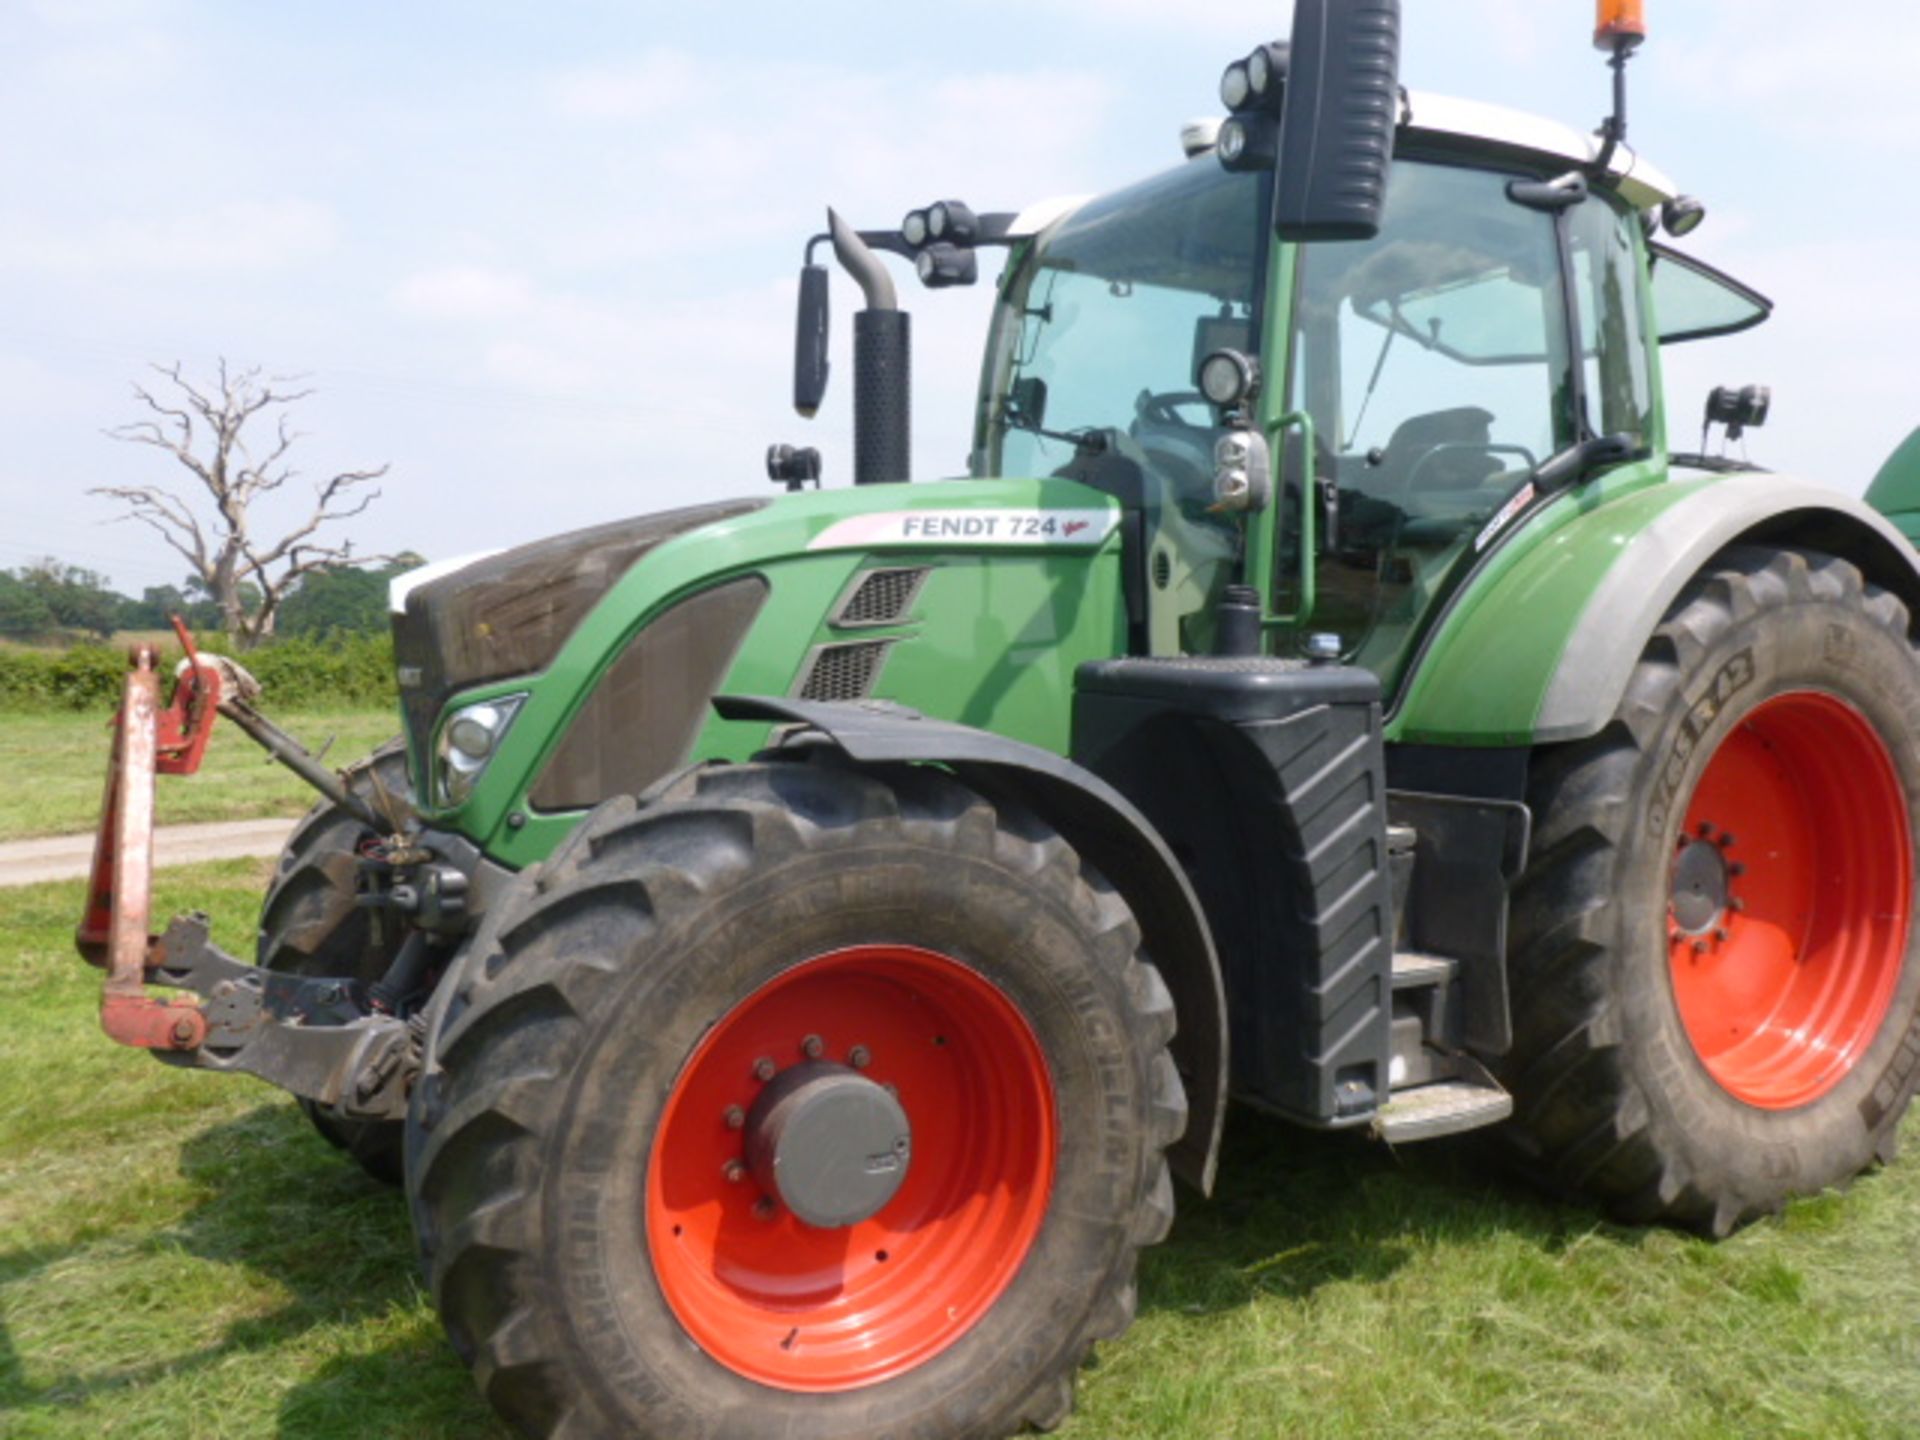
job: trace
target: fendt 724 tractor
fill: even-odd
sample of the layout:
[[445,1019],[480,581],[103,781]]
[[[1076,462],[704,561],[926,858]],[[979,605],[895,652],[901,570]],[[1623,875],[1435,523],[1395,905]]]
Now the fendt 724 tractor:
[[[941,201],[887,231],[831,222],[806,248],[796,351],[796,405],[811,414],[827,380],[828,249],[854,282],[855,485],[820,489],[817,452],[776,446],[768,465],[789,492],[653,514],[414,574],[393,597],[404,740],[337,775],[274,730],[215,661],[190,656],[165,706],[149,652],[130,676],[84,949],[106,965],[105,1028],[171,1064],[260,1075],[300,1096],[320,1130],[376,1174],[402,1181],[445,1327],[497,1410],[529,1436],[957,1438],[1060,1422],[1088,1347],[1128,1327],[1138,1251],[1167,1235],[1177,1178],[1207,1190],[1230,1099],[1305,1127],[1404,1143],[1496,1125],[1524,1174],[1628,1218],[1721,1233],[1889,1157],[1920,1066],[1912,921],[1920,763],[1919,567],[1903,536],[1864,503],[1718,455],[1672,453],[1661,349],[1763,321],[1769,302],[1670,246],[1705,213],[1624,144],[1624,67],[1643,31],[1637,0],[1601,0],[1616,102],[1599,134],[1401,90],[1395,0],[1298,0],[1293,32],[1226,69],[1224,122],[1188,127],[1186,164],[1106,196],[1005,214]],[[148,937],[152,774],[194,766],[216,713],[231,717],[325,792],[280,859],[250,965],[216,948],[199,916]],[[907,259],[931,287],[969,282],[989,250],[1004,251],[967,477],[905,486],[910,332],[885,256]],[[1765,391],[1717,390],[1708,417],[1736,432],[1764,420]]]

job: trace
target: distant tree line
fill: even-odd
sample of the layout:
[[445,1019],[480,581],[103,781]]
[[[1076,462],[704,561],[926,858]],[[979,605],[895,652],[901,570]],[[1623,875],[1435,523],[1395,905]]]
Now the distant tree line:
[[[147,586],[137,599],[113,590],[102,574],[49,557],[11,570],[0,570],[0,638],[33,644],[110,639],[116,632],[161,630],[170,624],[169,616],[180,615],[193,630],[218,632],[224,628],[222,608],[198,577],[190,577],[181,585]],[[425,562],[415,554],[404,554],[375,565],[333,564],[300,575],[279,604],[273,631],[279,635],[309,638],[380,633],[387,628],[387,590],[390,579]]]

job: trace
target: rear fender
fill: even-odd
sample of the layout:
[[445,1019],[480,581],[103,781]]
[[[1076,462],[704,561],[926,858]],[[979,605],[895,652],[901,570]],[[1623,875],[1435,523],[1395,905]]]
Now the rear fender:
[[1190,1118],[1186,1134],[1168,1153],[1173,1173],[1202,1193],[1211,1192],[1226,1107],[1227,1041],[1225,991],[1215,950],[1201,907],[1183,871],[1151,825],[1121,794],[1089,771],[1049,751],[974,728],[930,719],[906,708],[868,703],[813,702],[767,697],[721,696],[713,704],[723,719],[797,722],[821,734],[850,759],[861,764],[938,763],[990,797],[1007,793],[1047,821],[1126,898],[1141,926],[1146,949],[1161,972],[1175,1003],[1179,1030],[1170,1048],[1188,1091]]
[[1449,745],[1522,745],[1579,740],[1597,734],[1612,718],[1647,638],[1688,583],[1730,546],[1753,543],[1801,546],[1849,559],[1874,583],[1894,593],[1920,614],[1920,555],[1884,517],[1856,498],[1785,476],[1749,472],[1722,477],[1680,472],[1673,479],[1566,518],[1530,544],[1520,535],[1512,562],[1489,568],[1442,620],[1389,723],[1390,740]]

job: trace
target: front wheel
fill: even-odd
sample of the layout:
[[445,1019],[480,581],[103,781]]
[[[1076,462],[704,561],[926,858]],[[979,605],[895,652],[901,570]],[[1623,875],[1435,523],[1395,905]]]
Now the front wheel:
[[1185,1098],[1168,1052],[1174,1010],[1125,903],[1052,831],[929,770],[859,773],[822,763],[767,763],[695,771],[647,807],[611,801],[497,907],[449,988],[411,1116],[409,1184],[435,1295],[450,1333],[491,1402],[526,1434],[745,1437],[994,1436],[1062,1420],[1086,1349],[1131,1321],[1136,1250],[1166,1233],[1172,1199],[1164,1152],[1185,1127]]
[[1596,738],[1539,753],[1532,788],[1536,853],[1515,894],[1512,986],[1516,1041],[1502,1071],[1517,1100],[1515,1132],[1528,1164],[1558,1187],[1594,1194],[1627,1218],[1670,1220],[1717,1234],[1889,1157],[1920,1072],[1920,970],[1912,924],[1917,801],[1920,797],[1920,678],[1903,605],[1842,560],[1814,552],[1753,547],[1730,550],[1680,597],[1647,644],[1612,724]]

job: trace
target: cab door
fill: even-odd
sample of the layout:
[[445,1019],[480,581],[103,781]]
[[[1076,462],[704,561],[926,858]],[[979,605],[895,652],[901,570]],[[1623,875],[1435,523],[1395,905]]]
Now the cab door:
[[1590,436],[1627,430],[1644,439],[1653,427],[1637,219],[1599,194],[1554,211],[1519,202],[1513,184],[1541,178],[1438,159],[1397,160],[1380,233],[1371,241],[1303,246],[1294,254],[1284,393],[1293,442],[1284,446],[1290,493],[1313,511],[1306,523],[1292,522],[1276,554],[1275,594],[1292,578],[1297,604],[1278,640],[1283,651],[1308,634],[1336,635],[1344,660],[1376,670],[1391,694],[1426,622],[1498,531],[1531,502],[1530,480],[1545,460]]

